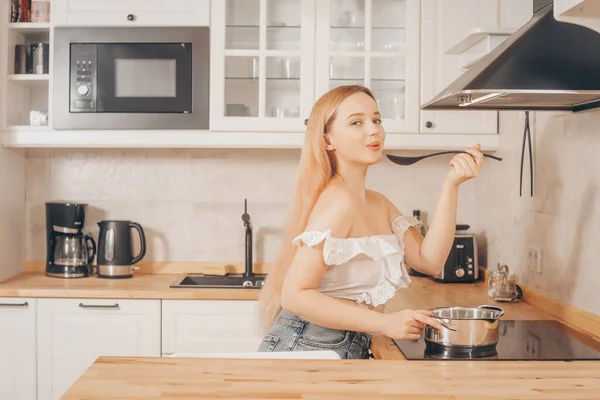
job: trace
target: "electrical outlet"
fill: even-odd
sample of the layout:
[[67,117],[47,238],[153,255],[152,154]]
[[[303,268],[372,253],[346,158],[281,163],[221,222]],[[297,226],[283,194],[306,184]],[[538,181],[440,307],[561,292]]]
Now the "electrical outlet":
[[528,246],[527,255],[527,261],[528,269],[537,273],[542,274],[542,252],[541,248],[533,246]]
[[541,347],[541,342],[540,338],[534,335],[529,333],[527,336],[526,341],[526,352],[532,356],[534,356],[531,358],[540,358],[541,354],[540,355]]

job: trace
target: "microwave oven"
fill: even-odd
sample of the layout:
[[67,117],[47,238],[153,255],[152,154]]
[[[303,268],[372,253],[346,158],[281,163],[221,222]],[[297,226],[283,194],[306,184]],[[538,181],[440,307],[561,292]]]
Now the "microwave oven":
[[57,129],[209,129],[210,41],[209,27],[143,27],[127,28],[105,27],[93,28],[71,27],[58,27],[54,29],[53,92],[53,127]]

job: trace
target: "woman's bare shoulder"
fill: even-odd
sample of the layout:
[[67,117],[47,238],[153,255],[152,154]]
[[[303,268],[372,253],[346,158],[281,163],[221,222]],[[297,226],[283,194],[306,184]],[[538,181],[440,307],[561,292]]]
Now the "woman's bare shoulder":
[[402,214],[394,204],[393,202],[389,200],[386,196],[379,192],[373,190],[367,189],[367,195],[371,197],[375,201],[381,203],[382,207],[385,207],[387,211],[389,220],[392,221],[396,218]]
[[309,218],[306,230],[312,230],[325,231],[330,229],[333,237],[347,237],[349,231],[358,213],[358,208],[356,200],[352,194],[342,186],[336,185],[332,185],[325,188],[318,198]]

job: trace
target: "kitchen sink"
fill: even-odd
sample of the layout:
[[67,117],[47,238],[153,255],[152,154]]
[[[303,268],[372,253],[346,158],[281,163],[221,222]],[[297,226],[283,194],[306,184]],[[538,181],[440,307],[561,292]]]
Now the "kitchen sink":
[[266,274],[253,274],[249,275],[228,273],[224,275],[198,274],[186,274],[179,278],[172,284],[171,283],[170,288],[229,288],[258,289],[262,288]]

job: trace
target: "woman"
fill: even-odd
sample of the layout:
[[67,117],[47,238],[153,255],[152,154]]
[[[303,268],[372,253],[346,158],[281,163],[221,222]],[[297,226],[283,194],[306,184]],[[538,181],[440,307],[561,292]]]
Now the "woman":
[[404,217],[384,195],[365,189],[367,168],[381,160],[386,135],[373,93],[363,86],[342,86],[328,92],[316,102],[309,117],[292,212],[282,250],[270,270],[260,296],[259,317],[265,335],[258,351],[334,350],[343,358],[369,358],[371,333],[379,333],[394,339],[417,339],[426,324],[441,329],[428,311],[406,309],[398,312],[382,314],[382,307],[398,289],[408,286],[410,280],[403,261],[418,271],[431,275],[440,272],[449,253],[455,233],[458,186],[463,182],[478,175],[484,160],[478,145],[452,158],[435,214],[425,239],[418,233],[419,222],[411,217]]

